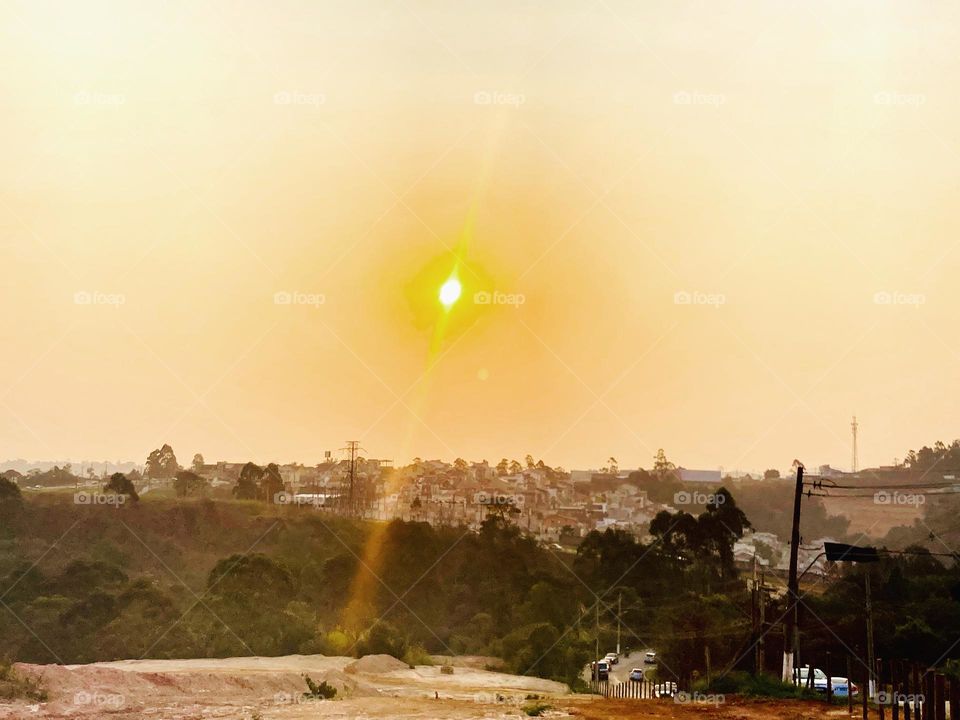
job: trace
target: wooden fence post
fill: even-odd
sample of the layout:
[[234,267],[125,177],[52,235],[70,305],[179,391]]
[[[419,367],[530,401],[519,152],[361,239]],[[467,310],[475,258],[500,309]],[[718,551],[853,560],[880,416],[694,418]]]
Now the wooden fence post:
[[952,677],[949,681],[949,710],[951,720],[957,720],[960,716],[960,682]]
[[850,655],[847,655],[846,659],[847,683],[847,696],[848,714],[852,715],[853,711],[853,695],[852,688],[853,684],[852,667],[852,663]]
[[941,674],[935,674],[935,681],[936,712],[939,720],[946,720],[946,678]]
[[883,671],[883,659],[877,658],[876,662],[875,675],[877,683],[876,689],[878,704],[878,714],[879,720],[884,720],[885,713],[884,710],[884,706],[886,698],[886,693],[884,692]]
[[832,673],[831,664],[831,659],[830,652],[827,650],[825,658],[825,671],[827,678],[826,695],[827,703],[832,704],[833,695],[832,680],[831,671]]
[[899,697],[900,693],[899,686],[899,661],[889,661],[889,669],[891,693],[891,708],[892,720],[899,720],[900,711],[899,704]]
[[924,716],[920,713],[924,702],[919,698],[923,698],[923,687],[920,683],[920,666],[912,662],[910,669],[910,673],[913,679],[913,720],[920,720]]

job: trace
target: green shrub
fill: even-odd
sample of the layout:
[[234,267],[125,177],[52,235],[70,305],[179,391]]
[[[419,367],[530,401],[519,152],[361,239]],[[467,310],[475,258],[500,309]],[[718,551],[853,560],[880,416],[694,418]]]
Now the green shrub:
[[309,690],[303,694],[306,699],[331,699],[335,697],[337,693],[336,688],[323,681],[319,684],[315,683],[309,675],[305,675],[304,678]]
[[526,716],[535,717],[541,716],[546,710],[550,709],[550,705],[539,700],[534,700],[526,703],[521,707]]
[[434,663],[433,659],[429,652],[420,644],[414,644],[409,646],[405,654],[401,659],[405,662],[412,668],[418,665],[423,665],[432,666]]
[[47,699],[47,693],[39,681],[29,678],[24,678],[14,671],[11,665],[0,662],[0,700],[30,700],[44,703]]

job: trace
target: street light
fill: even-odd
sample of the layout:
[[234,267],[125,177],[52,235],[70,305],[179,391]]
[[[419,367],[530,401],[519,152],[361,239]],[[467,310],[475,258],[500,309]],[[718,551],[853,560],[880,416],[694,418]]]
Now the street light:
[[[828,561],[837,562],[869,563],[878,562],[880,558],[878,550],[872,547],[861,547],[842,543],[824,542],[824,551]],[[867,647],[868,669],[868,695],[872,700],[876,695],[876,680],[875,676],[876,660],[874,653],[874,635],[872,609],[870,574],[868,570],[865,574],[865,599],[867,622]]]

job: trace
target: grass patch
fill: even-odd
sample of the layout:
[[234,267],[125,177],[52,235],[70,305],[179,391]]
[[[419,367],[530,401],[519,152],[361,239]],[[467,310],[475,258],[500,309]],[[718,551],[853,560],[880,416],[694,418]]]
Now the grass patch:
[[22,677],[8,664],[0,663],[0,700],[28,700],[40,702],[45,702],[49,697],[39,681]]
[[742,671],[734,671],[717,678],[708,686],[703,682],[699,690],[725,694],[736,694],[748,697],[759,697],[781,699],[812,699],[820,697],[815,691],[800,687],[790,683],[785,683],[775,676],[768,674],[753,675]]
[[522,707],[523,712],[528,716],[533,717],[540,717],[546,710],[550,709],[550,705],[540,700],[532,700],[525,703]]

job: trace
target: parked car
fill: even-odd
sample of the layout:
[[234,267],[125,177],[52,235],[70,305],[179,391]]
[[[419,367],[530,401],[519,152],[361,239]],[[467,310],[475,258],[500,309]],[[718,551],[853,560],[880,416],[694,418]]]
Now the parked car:
[[644,670],[641,668],[633,668],[630,672],[629,676],[629,680],[633,682],[640,682],[644,680]]
[[609,652],[604,658],[610,665],[614,665],[618,664],[619,656],[614,652]]
[[655,652],[650,651],[645,653],[644,664],[657,664],[657,657]]
[[[846,697],[850,692],[854,696],[859,695],[859,687],[854,683],[850,683],[847,677],[837,676],[831,676],[830,680],[831,690],[834,695],[840,697]],[[814,668],[812,688],[817,692],[826,693],[827,689],[827,674],[819,668]],[[802,687],[808,687],[810,669],[808,665],[794,669],[794,683]]]

